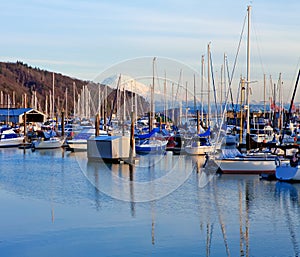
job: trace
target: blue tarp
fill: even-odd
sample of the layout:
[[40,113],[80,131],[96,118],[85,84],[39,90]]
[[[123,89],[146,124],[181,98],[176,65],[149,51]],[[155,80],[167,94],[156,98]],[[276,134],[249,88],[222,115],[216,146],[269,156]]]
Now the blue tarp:
[[197,135],[200,137],[206,137],[210,136],[210,131],[211,133],[210,128],[209,126],[208,128],[204,133],[200,134]]
[[44,131],[44,137],[47,139],[52,138],[50,137],[55,137],[56,136],[56,132],[52,130],[51,129],[48,133],[48,131]]
[[153,128],[151,132],[147,134],[143,134],[137,135],[135,136],[138,137],[140,139],[144,139],[149,138],[156,133],[160,131],[160,129],[158,128]]

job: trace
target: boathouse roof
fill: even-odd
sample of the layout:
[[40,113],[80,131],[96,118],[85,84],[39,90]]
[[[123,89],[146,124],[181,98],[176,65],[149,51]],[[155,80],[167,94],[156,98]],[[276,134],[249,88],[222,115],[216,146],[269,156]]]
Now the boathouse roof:
[[4,122],[21,123],[23,122],[23,116],[26,111],[26,118],[27,122],[44,122],[46,119],[46,115],[43,113],[35,109],[31,108],[0,108],[0,122]]

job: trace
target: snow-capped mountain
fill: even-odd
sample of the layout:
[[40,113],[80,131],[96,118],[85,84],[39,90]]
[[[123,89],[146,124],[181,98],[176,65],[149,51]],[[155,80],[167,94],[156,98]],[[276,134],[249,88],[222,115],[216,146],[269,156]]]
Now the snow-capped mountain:
[[[120,83],[119,88],[122,90],[125,86],[125,90],[132,91],[140,95],[145,96],[149,96],[150,94],[150,86],[148,86],[142,83],[127,75],[121,75],[121,80]],[[120,75],[114,75],[105,79],[101,82],[102,84],[107,85],[113,88],[116,88],[119,80],[119,77]]]

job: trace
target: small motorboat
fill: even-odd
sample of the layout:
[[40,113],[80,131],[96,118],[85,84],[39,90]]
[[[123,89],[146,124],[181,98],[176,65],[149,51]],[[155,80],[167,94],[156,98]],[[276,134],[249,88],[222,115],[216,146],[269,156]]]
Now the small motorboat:
[[12,129],[11,128],[9,129],[3,130],[1,134],[0,135],[0,146],[1,148],[8,147],[16,147],[23,143],[24,138],[25,137],[18,134]]
[[32,148],[35,149],[53,149],[62,147],[64,143],[65,139],[66,138],[57,137],[55,131],[51,130],[49,132],[47,131],[42,131],[39,135],[38,139],[32,142]]

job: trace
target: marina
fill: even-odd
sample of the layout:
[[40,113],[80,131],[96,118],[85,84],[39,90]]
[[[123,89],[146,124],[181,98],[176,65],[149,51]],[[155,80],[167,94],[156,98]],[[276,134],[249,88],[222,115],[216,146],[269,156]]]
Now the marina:
[[263,180],[257,175],[216,175],[215,170],[203,169],[205,158],[201,156],[174,155],[170,152],[164,155],[141,156],[131,170],[127,163],[122,164],[87,161],[85,152],[74,153],[59,149],[32,151],[28,149],[8,148],[0,150],[0,204],[6,207],[1,210],[0,253],[4,256],[100,256],[184,256],[299,256],[300,247],[300,206],[299,202],[300,184]]
[[[212,1],[187,3],[183,2],[143,1],[130,4],[121,2],[68,3],[64,1],[42,5],[30,0],[25,4],[12,5],[9,1],[3,6],[6,28],[2,43],[9,60],[0,62],[0,206],[0,256],[38,257],[43,256],[206,256],[300,256],[300,107],[298,86],[300,78],[300,59],[295,63],[298,39],[297,28],[291,21],[298,19],[297,4],[287,5],[265,1],[242,8],[243,3],[220,3]],[[15,55],[31,61],[33,66],[18,60],[11,62]],[[278,81],[264,71],[278,74]],[[20,26],[26,19],[26,29]],[[142,55],[134,58],[133,53]]]

